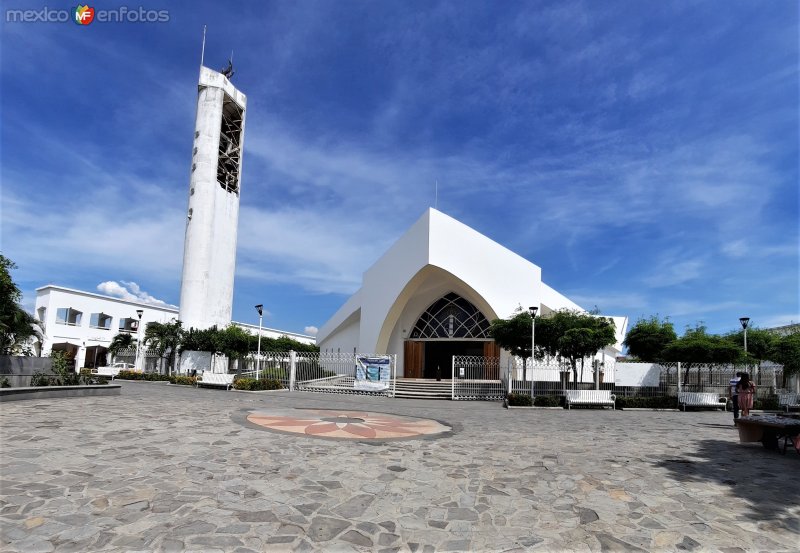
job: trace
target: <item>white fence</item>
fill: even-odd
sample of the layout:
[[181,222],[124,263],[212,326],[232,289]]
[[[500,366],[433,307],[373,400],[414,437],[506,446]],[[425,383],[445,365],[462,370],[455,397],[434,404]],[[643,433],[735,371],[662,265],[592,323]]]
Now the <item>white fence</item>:
[[521,358],[511,358],[502,378],[505,389],[509,392],[525,393],[534,396],[550,395],[557,396],[564,395],[564,391],[572,389],[583,390],[594,389],[611,391],[619,397],[677,397],[678,392],[712,392],[722,396],[728,395],[730,381],[737,372],[747,372],[756,384],[758,398],[771,397],[786,386],[782,366],[764,362],[760,365],[729,365],[693,363],[629,363],[617,362],[598,365],[586,363],[581,371],[580,362],[575,370],[565,361],[536,361],[531,365],[529,357],[525,363]]
[[277,380],[288,390],[350,394],[379,395],[393,397],[396,389],[396,355],[382,355],[343,353],[304,353],[291,351],[289,352],[263,352],[260,357],[252,354],[244,365],[248,368],[240,375],[258,378],[267,378]]
[[502,399],[507,395],[500,376],[500,367],[499,358],[476,356],[454,356],[452,360],[451,399],[456,400],[497,400]]

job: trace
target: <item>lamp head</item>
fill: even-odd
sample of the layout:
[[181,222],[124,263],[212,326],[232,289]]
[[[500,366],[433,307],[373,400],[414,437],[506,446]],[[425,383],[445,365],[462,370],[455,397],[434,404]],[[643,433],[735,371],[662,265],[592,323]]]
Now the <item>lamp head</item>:
[[539,308],[535,306],[532,306],[528,308],[532,317],[535,317],[537,313]]
[[750,319],[749,317],[741,317],[739,320],[742,326],[742,328],[746,330],[748,327]]
[[136,311],[137,315],[140,321],[143,315],[143,310],[141,309],[137,310]]
[[259,304],[255,306],[255,307],[260,317],[263,313],[263,304]]

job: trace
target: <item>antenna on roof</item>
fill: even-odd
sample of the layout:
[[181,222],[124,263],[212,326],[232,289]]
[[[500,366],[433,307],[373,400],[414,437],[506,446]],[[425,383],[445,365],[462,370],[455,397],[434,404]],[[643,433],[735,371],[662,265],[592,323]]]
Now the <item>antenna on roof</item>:
[[206,25],[204,25],[203,32],[203,36],[201,54],[201,61],[200,65],[202,68],[204,61],[204,53],[206,38]]

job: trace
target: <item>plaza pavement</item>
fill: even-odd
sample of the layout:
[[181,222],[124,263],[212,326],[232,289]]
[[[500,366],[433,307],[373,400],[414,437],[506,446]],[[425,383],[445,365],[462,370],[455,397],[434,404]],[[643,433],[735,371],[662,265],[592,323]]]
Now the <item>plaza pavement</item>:
[[[800,455],[767,451],[758,444],[739,444],[730,413],[587,410],[505,410],[496,402],[419,401],[286,392],[247,393],[125,381],[120,397],[20,401],[0,404],[0,522],[2,551],[388,551],[724,551],[800,551]],[[454,429],[439,437],[387,442],[341,441],[270,432],[242,422],[250,411],[272,407],[364,410],[435,419]]]

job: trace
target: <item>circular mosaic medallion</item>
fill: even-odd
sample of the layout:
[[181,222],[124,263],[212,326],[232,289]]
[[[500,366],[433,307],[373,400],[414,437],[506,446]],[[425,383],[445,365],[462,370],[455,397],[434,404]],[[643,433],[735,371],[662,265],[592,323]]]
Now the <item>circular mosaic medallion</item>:
[[368,439],[382,440],[391,439],[409,439],[436,435],[451,431],[453,429],[435,420],[372,412],[304,409],[255,410],[246,417],[247,421],[268,430],[286,433],[328,438],[361,440]]

